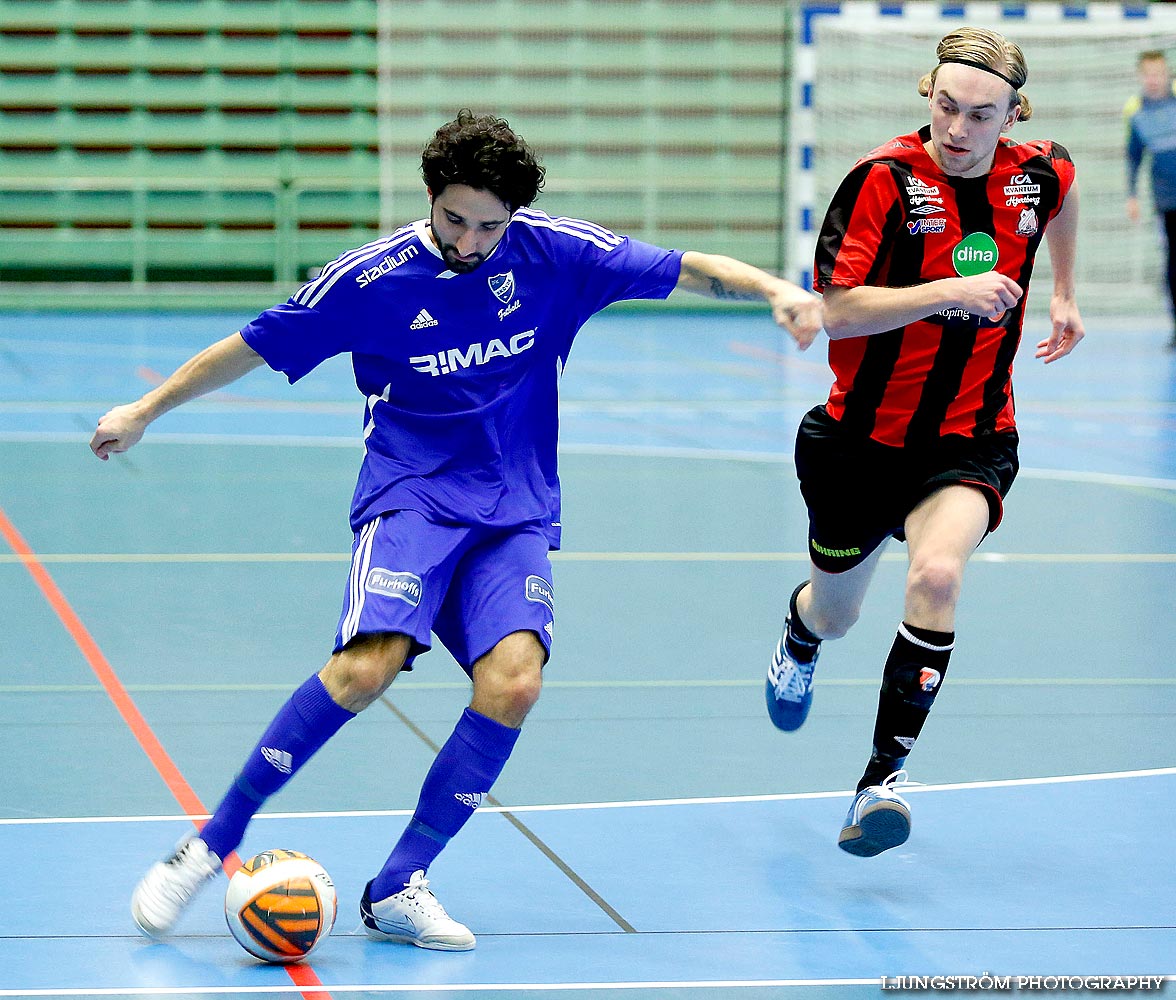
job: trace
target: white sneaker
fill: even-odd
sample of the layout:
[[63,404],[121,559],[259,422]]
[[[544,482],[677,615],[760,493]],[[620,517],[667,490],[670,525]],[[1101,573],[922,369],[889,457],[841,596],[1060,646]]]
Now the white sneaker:
[[839,845],[842,850],[857,856],[872,857],[906,842],[911,831],[911,812],[908,803],[894,790],[894,786],[907,783],[907,771],[901,769],[891,774],[878,785],[869,786],[855,795],[839,837]]
[[371,881],[365,887],[360,906],[361,916],[369,938],[407,943],[426,949],[448,951],[471,951],[476,945],[476,938],[468,928],[449,917],[444,908],[428,888],[424,870],[413,873],[406,888],[380,901],[372,902],[370,898]]
[[210,851],[202,839],[193,835],[180,842],[174,855],[170,859],[154,864],[139,883],[132,896],[130,912],[141,933],[157,939],[169,933],[184,908],[202,885],[214,877],[221,869],[220,859]]

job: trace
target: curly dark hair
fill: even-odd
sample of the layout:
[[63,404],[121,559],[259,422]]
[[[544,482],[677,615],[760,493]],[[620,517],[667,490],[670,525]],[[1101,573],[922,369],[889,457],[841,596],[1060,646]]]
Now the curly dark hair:
[[454,120],[441,127],[422,151],[422,177],[435,198],[450,184],[464,184],[476,189],[490,191],[512,210],[528,206],[534,201],[543,185],[545,171],[528,145],[513,131],[505,120],[488,115],[475,115],[468,109],[462,109]]

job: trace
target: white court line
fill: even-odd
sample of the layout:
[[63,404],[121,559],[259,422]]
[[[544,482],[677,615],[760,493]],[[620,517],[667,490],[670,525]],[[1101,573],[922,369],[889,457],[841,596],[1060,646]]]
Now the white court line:
[[[1030,677],[953,677],[953,687],[1046,687],[1053,688],[1082,687],[1127,688],[1176,686],[1176,677],[1139,677],[1101,676],[1044,678]],[[686,690],[725,688],[762,688],[763,678],[701,679],[674,679],[645,679],[543,680],[543,690],[681,689]],[[123,685],[128,692],[148,694],[171,693],[289,693],[290,683],[142,683]],[[99,684],[0,684],[0,694],[105,694],[105,689]],[[470,690],[470,681],[432,681],[398,680],[395,691],[401,693],[415,691]],[[822,679],[822,687],[876,688],[879,683],[877,676],[870,677]]]
[[[529,813],[682,806],[701,806],[828,799],[852,796],[853,790],[831,791],[616,801],[606,802],[479,807],[478,813]],[[948,791],[989,789],[1158,777],[1176,776],[1176,766],[1125,771],[936,784],[909,783],[903,786],[903,794]],[[162,816],[1,818],[0,826],[111,823],[185,822],[207,816]],[[343,818],[375,818],[411,816],[413,809],[258,813],[255,820]]]
[[[361,449],[362,443],[359,435],[333,437],[304,435],[256,435],[188,434],[161,432],[152,432],[147,443],[196,445],[322,447],[344,447]],[[90,439],[90,433],[38,431],[0,431],[0,443],[66,443],[87,445]]]
[[[0,565],[36,562],[50,564],[247,564],[348,563],[352,557],[341,552],[187,552],[93,553],[41,553],[29,556],[9,552],[0,554]],[[808,562],[807,552],[703,551],[561,551],[550,552],[551,560],[558,562],[647,562],[710,563],[715,562],[748,563]],[[974,554],[971,561],[983,563],[1163,564],[1176,562],[1176,552],[1026,553],[986,551]],[[908,556],[901,552],[884,552],[880,558],[885,562],[907,562]]]
[[[646,458],[677,458],[779,464],[793,464],[793,457],[788,453],[660,446],[593,444],[560,444],[558,451],[565,455],[597,455]],[[250,435],[153,432],[145,443],[220,445],[260,445],[306,447],[362,447],[360,435],[344,437],[301,435]],[[1176,491],[1176,479],[1109,473],[1022,467],[1018,474],[1024,478],[1070,481],[1129,487],[1142,487]],[[0,442],[69,442],[82,444],[88,442],[89,436],[80,432],[0,431]]]

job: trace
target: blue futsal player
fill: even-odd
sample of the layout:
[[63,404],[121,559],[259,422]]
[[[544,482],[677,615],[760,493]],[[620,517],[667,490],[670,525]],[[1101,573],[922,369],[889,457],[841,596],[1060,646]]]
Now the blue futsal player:
[[524,719],[537,700],[552,641],[554,593],[548,552],[560,544],[560,492],[556,466],[558,384],[576,332],[592,315],[619,299],[664,298],[676,287],[726,299],[761,299],[802,348],[813,342],[823,323],[820,300],[796,286],[731,258],[663,249],[614,234],[597,225],[529,210],[543,183],[544,169],[504,120],[464,112],[437,132],[424,150],[422,168],[430,203],[429,217],[337,258],[289,299],[189,360],[157,389],[102,416],[90,445],[101,459],[133,447],[153,420],[186,401],[224,386],[264,363],[295,382],[332,355],[351,354],[357,386],[366,398],[363,460],[350,512],[354,538],[353,557],[332,656],[279,710],[206,825],[148,871],[131,898],[134,921],[150,937],[167,935],[191,897],[241,842],[250,819],[337,730],[375,700],[438,637],[473,680],[472,699],[425,778],[414,815],[383,866],[364,890],[359,910],[370,937],[440,950],[472,950],[475,935],[448,915],[427,886],[428,867],[488,793],[513,750]]

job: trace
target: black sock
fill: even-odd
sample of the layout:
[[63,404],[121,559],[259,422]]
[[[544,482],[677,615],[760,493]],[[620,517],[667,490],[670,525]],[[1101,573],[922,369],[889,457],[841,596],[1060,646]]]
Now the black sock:
[[816,654],[821,640],[805,626],[799,615],[796,602],[799,594],[809,582],[805,581],[796,587],[789,600],[788,626],[786,633],[785,642],[790,656],[799,662],[804,663],[811,661]]
[[881,783],[889,774],[901,769],[922,728],[945,676],[954,640],[954,632],[941,632],[912,626],[902,622],[884,668],[873,740],[873,754],[856,790]]

